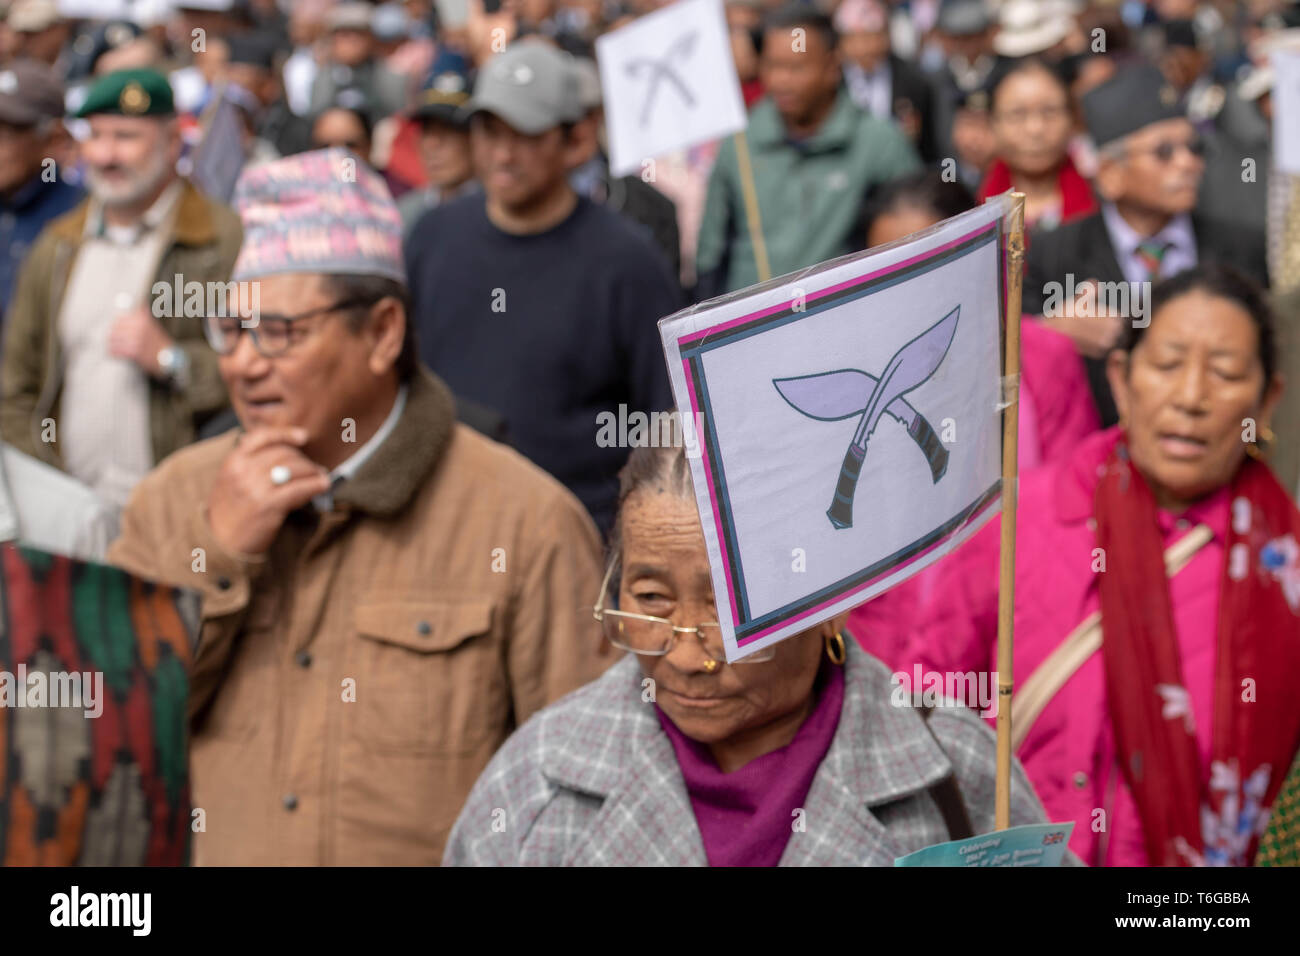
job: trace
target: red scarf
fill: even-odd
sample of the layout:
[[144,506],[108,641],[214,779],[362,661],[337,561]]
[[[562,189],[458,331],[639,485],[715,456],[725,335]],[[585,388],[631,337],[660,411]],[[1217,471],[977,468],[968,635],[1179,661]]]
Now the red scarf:
[[1153,865],[1247,865],[1268,820],[1268,811],[1300,742],[1300,699],[1295,692],[1300,670],[1300,513],[1266,465],[1248,458],[1232,481],[1231,517],[1219,603],[1210,772],[1204,785],[1179,657],[1154,496],[1128,458],[1127,439],[1119,432],[1094,497],[1098,544],[1106,557],[1106,570],[1098,575],[1103,631],[1103,655],[1110,715],[1123,774],[1139,808],[1149,862]]
[[[1099,208],[1089,182],[1078,171],[1068,153],[1064,158],[1057,175],[1057,184],[1061,199],[1061,224],[1088,215]],[[1013,186],[1010,167],[1001,159],[996,159],[988,169],[978,192],[977,201],[982,203],[988,198],[1005,192]]]

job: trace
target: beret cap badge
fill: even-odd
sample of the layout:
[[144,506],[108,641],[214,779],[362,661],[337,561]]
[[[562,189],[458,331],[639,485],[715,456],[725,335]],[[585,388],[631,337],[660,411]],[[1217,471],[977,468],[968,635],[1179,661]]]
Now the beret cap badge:
[[126,85],[123,89],[119,99],[119,104],[124,114],[140,115],[147,112],[151,102],[148,94],[139,83],[132,82]]

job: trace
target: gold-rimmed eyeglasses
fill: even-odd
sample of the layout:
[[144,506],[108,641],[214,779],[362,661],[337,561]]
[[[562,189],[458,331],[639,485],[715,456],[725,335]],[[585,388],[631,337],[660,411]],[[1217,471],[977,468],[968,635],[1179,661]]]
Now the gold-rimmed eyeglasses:
[[[726,660],[721,625],[715,621],[703,623],[693,627],[681,627],[664,618],[606,608],[604,604],[609,592],[610,581],[617,566],[617,562],[610,564],[601,586],[601,590],[593,609],[594,618],[601,624],[605,638],[614,646],[637,655],[652,657],[664,656],[671,651],[679,635],[694,634],[712,661],[721,662]],[[775,645],[761,649],[735,662],[739,664],[760,663],[772,660],[775,655]]]

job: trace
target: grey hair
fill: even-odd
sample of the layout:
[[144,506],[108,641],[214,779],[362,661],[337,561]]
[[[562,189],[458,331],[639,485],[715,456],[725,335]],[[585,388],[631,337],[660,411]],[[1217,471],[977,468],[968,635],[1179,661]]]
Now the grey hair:
[[[337,273],[321,274],[321,279],[326,288],[340,299],[356,299],[372,305],[387,297],[395,298],[403,309],[405,320],[404,338],[401,350],[395,363],[395,370],[400,381],[407,381],[415,374],[419,361],[418,347],[412,316],[411,299],[406,285],[388,277],[365,274]],[[355,312],[351,318],[348,326],[355,332],[363,329],[368,319],[368,313]]]
[[679,417],[674,413],[662,417],[672,422],[662,430],[669,433],[656,445],[634,447],[619,475],[619,491],[615,516],[609,538],[609,560],[616,570],[610,577],[611,596],[616,596],[621,575],[622,528],[624,507],[630,495],[643,490],[652,490],[690,501],[694,501],[694,489]]

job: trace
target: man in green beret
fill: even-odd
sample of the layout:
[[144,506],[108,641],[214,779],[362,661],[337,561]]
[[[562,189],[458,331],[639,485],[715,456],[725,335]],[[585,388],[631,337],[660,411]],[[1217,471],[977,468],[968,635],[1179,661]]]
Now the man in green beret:
[[61,468],[96,491],[109,505],[122,506],[135,483],[165,456],[194,440],[200,428],[228,405],[214,356],[202,337],[201,315],[191,313],[187,289],[213,290],[228,280],[243,234],[235,212],[211,200],[176,172],[182,143],[170,84],[153,70],[123,70],[97,80],[77,114],[88,121],[89,134],[80,145],[90,197],[69,213],[53,221],[38,237],[20,273],[6,325],[0,400],[0,435],[18,449]]

